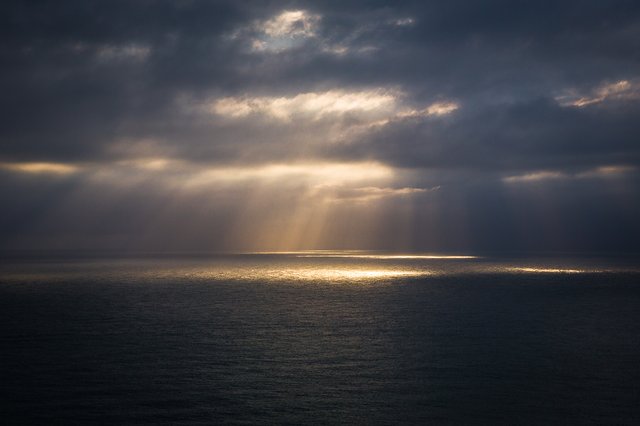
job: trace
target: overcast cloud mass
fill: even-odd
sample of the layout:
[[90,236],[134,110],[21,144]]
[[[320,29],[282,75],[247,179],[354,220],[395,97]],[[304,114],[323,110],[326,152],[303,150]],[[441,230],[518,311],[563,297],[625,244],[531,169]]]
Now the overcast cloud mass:
[[261,250],[340,248],[453,251],[496,250],[576,250],[639,251],[640,231],[640,3],[636,1],[290,1],[8,1],[0,3],[0,115],[0,247],[10,249]]

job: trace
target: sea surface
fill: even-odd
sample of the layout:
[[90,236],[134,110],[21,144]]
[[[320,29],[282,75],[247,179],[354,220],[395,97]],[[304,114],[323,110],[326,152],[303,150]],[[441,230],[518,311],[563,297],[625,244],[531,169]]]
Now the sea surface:
[[640,424],[640,262],[633,256],[452,256],[346,251],[316,251],[312,252],[229,254],[142,254],[123,256],[84,253],[42,254],[4,254],[0,261],[0,424],[76,425],[111,424],[487,424],[491,425],[550,424]]

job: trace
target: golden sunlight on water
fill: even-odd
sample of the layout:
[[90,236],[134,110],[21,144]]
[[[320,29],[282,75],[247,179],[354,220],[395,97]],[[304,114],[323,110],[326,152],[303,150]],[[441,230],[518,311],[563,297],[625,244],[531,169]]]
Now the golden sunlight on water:
[[281,268],[260,268],[225,270],[194,271],[191,276],[195,278],[202,278],[250,281],[262,281],[266,282],[283,281],[317,282],[326,281],[343,283],[348,282],[371,282],[388,279],[406,277],[415,277],[431,275],[431,271],[423,270],[384,268],[371,268],[340,266],[335,267],[317,266],[319,267]]
[[278,271],[278,276],[280,277],[307,280],[334,280],[365,281],[386,278],[418,276],[428,275],[429,271],[407,270],[383,269],[335,269],[317,268],[319,269],[289,270]]
[[203,283],[233,283],[242,282],[265,283],[338,284],[342,285],[357,284],[396,283],[404,279],[475,276],[501,274],[569,275],[637,271],[639,269],[626,265],[607,265],[595,263],[593,259],[586,262],[552,259],[539,259],[524,261],[503,260],[467,255],[445,255],[435,254],[385,253],[361,251],[326,251],[240,253],[205,257],[183,258],[125,258],[117,260],[79,259],[58,264],[47,262],[26,263],[0,268],[0,282],[84,282],[88,271],[94,274],[96,280],[108,282],[176,282],[191,281]]
[[[311,283],[333,283],[340,284],[353,283],[364,284],[384,281],[397,278],[423,277],[433,275],[437,272],[423,269],[370,267],[355,265],[336,265],[288,267],[257,267],[237,266],[233,267],[216,265],[212,267],[201,266],[191,267],[151,268],[132,272],[127,270],[101,271],[100,276],[108,281],[125,281],[133,279],[168,281],[188,279],[186,280],[221,282],[248,282],[265,283],[288,282]],[[72,271],[54,271],[46,273],[28,272],[6,274],[2,280],[6,282],[34,282],[41,281],[58,282],[82,280],[83,275]]]

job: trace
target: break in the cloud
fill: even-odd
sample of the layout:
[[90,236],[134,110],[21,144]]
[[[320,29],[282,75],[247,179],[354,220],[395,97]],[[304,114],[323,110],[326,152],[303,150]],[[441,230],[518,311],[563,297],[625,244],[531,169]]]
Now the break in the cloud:
[[640,5],[628,0],[541,2],[486,1],[306,2],[171,1],[52,1],[30,2],[8,0],[0,4],[0,85],[3,95],[0,105],[0,196],[0,246],[10,248],[281,249],[307,248],[488,249],[596,249],[637,250],[640,209],[640,94]]
[[252,29],[257,32],[257,37],[251,40],[251,48],[256,51],[280,51],[299,46],[307,39],[316,36],[317,27],[320,20],[320,15],[310,13],[304,10],[284,10],[275,16],[263,21],[258,22],[252,26]]

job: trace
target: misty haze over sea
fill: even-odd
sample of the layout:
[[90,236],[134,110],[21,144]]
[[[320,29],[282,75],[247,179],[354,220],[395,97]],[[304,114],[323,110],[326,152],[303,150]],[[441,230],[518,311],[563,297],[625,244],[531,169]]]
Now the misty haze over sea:
[[408,255],[357,251],[277,254],[96,256],[84,254],[5,255],[0,267],[1,414],[4,424],[276,424],[377,424],[406,423],[471,424],[638,424],[640,369],[640,270],[636,257],[524,257]]

